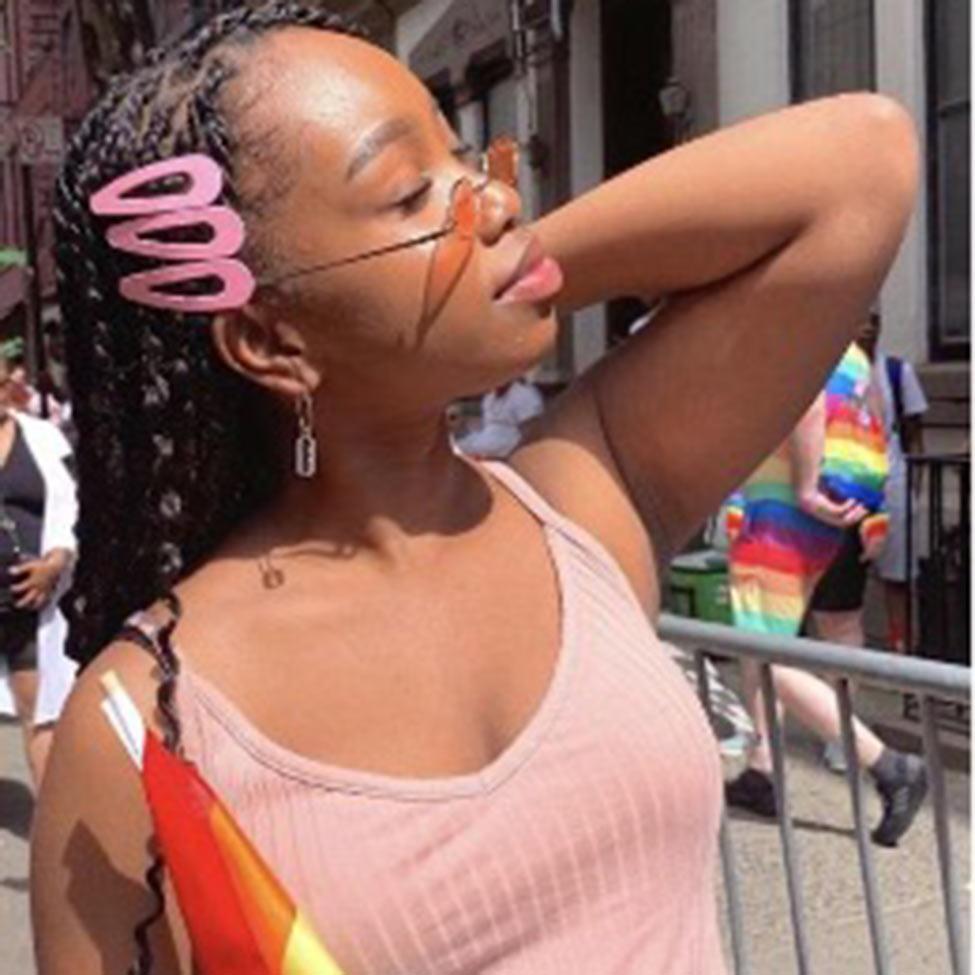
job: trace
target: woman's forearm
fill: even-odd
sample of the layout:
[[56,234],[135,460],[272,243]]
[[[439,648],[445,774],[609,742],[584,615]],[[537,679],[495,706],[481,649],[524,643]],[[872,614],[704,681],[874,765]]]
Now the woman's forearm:
[[43,554],[43,558],[51,567],[56,569],[59,574],[62,573],[73,564],[74,553],[71,549],[57,547],[51,549]]
[[698,288],[727,278],[779,250],[819,220],[850,208],[854,220],[902,219],[914,189],[915,157],[912,122],[896,103],[881,96],[862,94],[833,97],[787,109],[724,129],[645,162],[545,216],[535,226],[545,248],[562,263],[567,284],[559,305],[566,311],[626,293],[646,298]]

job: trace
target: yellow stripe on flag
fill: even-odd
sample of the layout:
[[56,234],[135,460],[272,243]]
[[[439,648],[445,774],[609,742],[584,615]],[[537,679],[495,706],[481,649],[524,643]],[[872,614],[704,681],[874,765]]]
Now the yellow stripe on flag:
[[321,943],[300,911],[295,918],[285,950],[281,971],[281,975],[343,975],[342,971]]

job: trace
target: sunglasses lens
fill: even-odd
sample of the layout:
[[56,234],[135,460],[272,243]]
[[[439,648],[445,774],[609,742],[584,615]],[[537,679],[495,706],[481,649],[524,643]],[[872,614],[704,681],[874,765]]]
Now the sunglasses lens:
[[469,239],[474,235],[479,208],[475,192],[471,184],[465,179],[456,184],[452,194],[449,217],[454,227],[454,234]]
[[473,249],[473,241],[478,214],[478,202],[473,188],[467,180],[461,180],[455,185],[448,214],[448,224],[453,228],[438,240],[430,265],[424,305],[424,322],[430,322],[439,314],[461,276]]
[[500,136],[491,143],[486,151],[487,163],[487,173],[490,178],[501,182],[510,187],[516,187],[518,182],[518,164],[519,160],[517,143],[511,136]]

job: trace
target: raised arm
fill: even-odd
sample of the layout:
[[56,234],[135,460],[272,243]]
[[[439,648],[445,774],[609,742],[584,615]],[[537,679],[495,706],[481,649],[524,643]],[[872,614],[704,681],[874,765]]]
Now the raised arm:
[[[604,358],[546,417],[544,427],[516,461],[554,501],[603,537],[644,595],[652,589],[637,546],[624,536],[634,527],[625,507],[632,506],[649,530],[658,555],[675,548],[797,423],[861,321],[895,254],[912,207],[918,169],[912,120],[894,101],[868,93],[824,99],[738,124],[643,163],[540,220],[535,229],[566,271],[565,310],[620,295],[668,296],[666,306],[647,327],[616,353]],[[588,489],[599,501],[580,496]]]

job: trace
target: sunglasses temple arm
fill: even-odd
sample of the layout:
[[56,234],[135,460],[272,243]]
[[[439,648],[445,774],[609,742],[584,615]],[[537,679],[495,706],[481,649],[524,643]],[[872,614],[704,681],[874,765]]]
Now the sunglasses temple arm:
[[420,245],[444,236],[451,231],[452,226],[404,241],[389,245],[341,260],[320,265],[315,265],[300,269],[272,278],[265,278],[258,281],[259,286],[268,286],[282,283],[298,277],[360,262],[369,259],[385,255],[408,247]]

